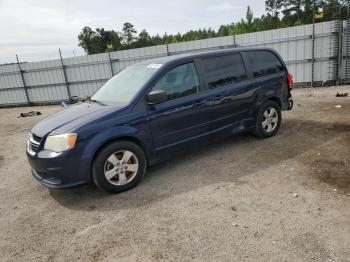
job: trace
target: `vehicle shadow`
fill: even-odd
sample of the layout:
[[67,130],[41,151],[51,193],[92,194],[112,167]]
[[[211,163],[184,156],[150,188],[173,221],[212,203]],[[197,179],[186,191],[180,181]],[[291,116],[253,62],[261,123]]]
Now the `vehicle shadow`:
[[261,170],[269,168],[286,160],[294,158],[315,147],[334,139],[336,136],[350,131],[350,125],[294,119],[285,119],[280,131],[277,136],[267,139],[258,139],[248,134],[239,135],[232,137],[182,153],[170,160],[150,168],[143,180],[137,187],[121,194],[110,194],[101,192],[93,186],[87,186],[65,190],[50,190],[51,196],[62,205],[70,209],[95,211],[108,210],[114,210],[144,206],[178,195],[210,185],[228,182],[241,184],[240,178]]

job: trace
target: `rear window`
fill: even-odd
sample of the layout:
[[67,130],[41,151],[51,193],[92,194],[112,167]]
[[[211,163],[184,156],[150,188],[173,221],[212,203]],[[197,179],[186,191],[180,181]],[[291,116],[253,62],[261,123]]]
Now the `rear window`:
[[212,89],[220,87],[235,83],[246,79],[247,77],[246,71],[240,54],[236,54],[232,55],[229,55],[217,57],[203,59],[203,64],[207,77],[209,88]]
[[246,53],[249,61],[250,63],[251,68],[254,77],[258,77],[272,74],[283,71],[283,66],[279,59],[272,52],[266,51],[251,51]]

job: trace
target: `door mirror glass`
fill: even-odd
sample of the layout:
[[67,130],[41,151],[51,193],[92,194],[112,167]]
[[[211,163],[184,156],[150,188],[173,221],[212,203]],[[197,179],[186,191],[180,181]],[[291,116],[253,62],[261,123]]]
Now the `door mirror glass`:
[[157,104],[166,101],[168,97],[167,96],[166,92],[163,90],[152,90],[148,95],[148,99],[147,99],[150,104]]

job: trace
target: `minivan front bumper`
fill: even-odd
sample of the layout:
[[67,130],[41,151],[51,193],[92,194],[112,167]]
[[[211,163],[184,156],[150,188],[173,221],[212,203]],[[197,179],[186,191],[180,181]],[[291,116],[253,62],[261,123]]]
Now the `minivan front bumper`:
[[51,152],[46,150],[42,150],[34,155],[27,149],[27,157],[30,165],[32,169],[32,173],[33,177],[46,187],[54,189],[60,189],[72,187],[81,185],[86,184],[90,182],[89,175],[87,174],[83,176],[79,174],[79,167],[78,165],[80,162],[77,155],[73,154],[70,152],[65,152],[55,155]]

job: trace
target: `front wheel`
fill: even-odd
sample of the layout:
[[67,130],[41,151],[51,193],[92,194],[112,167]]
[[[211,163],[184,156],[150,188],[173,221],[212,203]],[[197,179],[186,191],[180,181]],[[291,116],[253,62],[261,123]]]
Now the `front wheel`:
[[119,193],[130,189],[138,184],[146,171],[147,161],[144,152],[137,144],[127,141],[117,141],[108,145],[101,150],[96,157],[93,165],[92,174],[94,184],[100,189],[108,192]]
[[281,108],[276,102],[269,100],[261,106],[258,113],[254,130],[254,134],[258,137],[261,138],[265,138],[273,136],[277,133],[280,127],[282,118],[281,112]]

